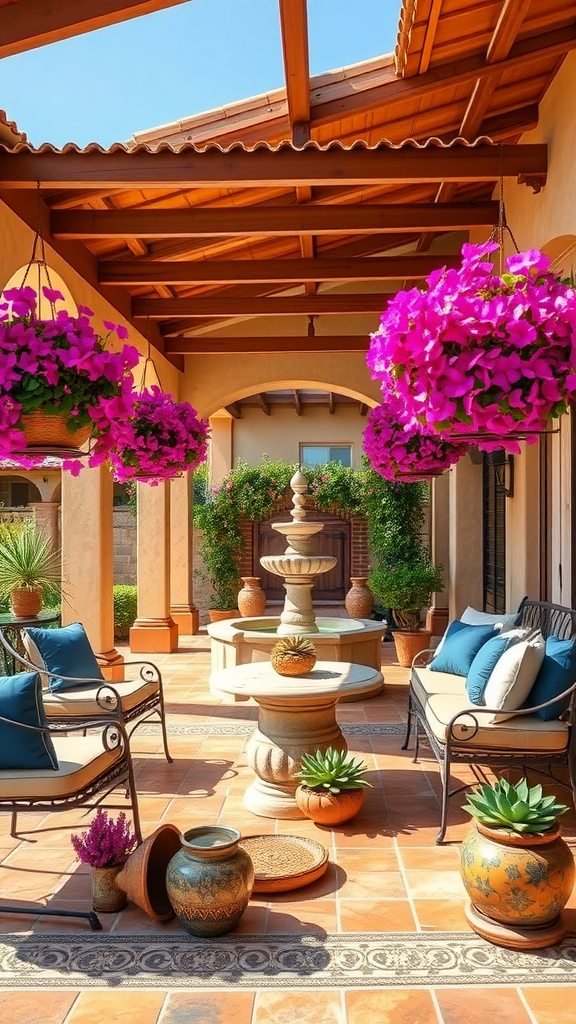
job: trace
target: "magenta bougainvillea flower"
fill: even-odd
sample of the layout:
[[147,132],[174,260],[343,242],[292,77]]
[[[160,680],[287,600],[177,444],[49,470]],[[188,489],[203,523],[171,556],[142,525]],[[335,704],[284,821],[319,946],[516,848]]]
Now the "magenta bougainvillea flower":
[[104,809],[98,809],[87,830],[80,834],[71,834],[71,842],[79,860],[94,867],[108,867],[122,865],[126,861],[136,845],[136,837],[129,827],[125,813],[121,811],[117,819],[110,818]]
[[[47,413],[63,413],[68,419],[70,431],[89,426],[96,430],[92,410],[100,400],[117,396],[125,386],[130,390],[133,384],[131,369],[138,364],[139,354],[136,347],[125,345],[117,353],[104,347],[113,331],[122,339],[126,336],[125,328],[107,325],[111,332],[105,337],[99,336],[90,322],[88,310],[82,310],[77,318],[64,311],[58,312],[52,320],[36,319],[37,294],[32,287],[5,290],[0,307],[0,458],[13,458],[13,453],[26,450],[26,439],[22,431],[21,416],[40,410]],[[42,460],[24,455],[17,461],[26,468],[37,464]],[[43,292],[50,301],[64,298],[59,292],[44,287]]]
[[549,270],[550,259],[535,249],[506,258],[506,273],[494,275],[492,262],[485,258],[497,248],[495,241],[481,245],[463,245],[461,267],[436,271],[427,278],[427,288],[398,292],[383,313],[379,330],[372,336],[367,361],[374,377],[403,400],[407,415],[425,427],[446,437],[473,435],[487,440],[480,445],[486,449],[503,446],[518,449],[510,435],[534,432],[532,439],[553,419],[562,415],[576,395],[576,291]]
[[417,475],[422,477],[439,475],[446,470],[468,451],[470,446],[464,442],[448,442],[430,428],[426,429],[406,413],[403,401],[392,393],[386,392],[383,404],[371,410],[364,434],[364,448],[372,468],[387,480],[397,480],[403,476],[412,477]]
[[118,482],[141,479],[153,484],[196,468],[206,458],[209,427],[206,421],[198,419],[196,412],[188,402],[175,402],[173,397],[154,386],[139,393],[125,393],[110,399],[102,399],[92,414],[99,428],[100,436],[89,465],[97,465],[107,458],[113,467],[114,477]]

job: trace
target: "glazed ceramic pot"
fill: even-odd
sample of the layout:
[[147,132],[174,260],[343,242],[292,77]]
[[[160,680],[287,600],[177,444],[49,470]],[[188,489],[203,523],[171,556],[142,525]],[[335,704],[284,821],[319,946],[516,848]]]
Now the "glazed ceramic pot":
[[365,789],[361,787],[342,791],[336,795],[325,790],[321,791],[301,784],[296,790],[295,799],[300,810],[317,824],[328,825],[339,824],[349,820],[357,814],[362,807]]
[[411,667],[414,657],[420,652],[429,648],[432,634],[426,630],[421,630],[413,632],[408,631],[394,630],[393,635],[397,657],[399,665],[403,667]]
[[463,840],[461,848],[461,874],[464,885],[474,907],[485,917],[513,927],[532,928],[548,924],[557,918],[571,895],[575,879],[574,859],[570,849],[561,837],[559,825],[545,833],[530,835],[489,828],[477,822],[475,827]]
[[201,826],[186,831],[181,837],[181,850],[174,855],[168,865],[166,879],[168,896],[178,920],[190,934],[200,937],[210,937],[225,934],[236,927],[248,903],[254,883],[254,867],[249,854],[239,846],[240,834],[236,829],[214,826]]
[[107,867],[93,867],[92,872],[92,907],[95,912],[118,912],[126,906],[127,900],[126,893],[117,885],[117,877],[123,865],[116,865]]
[[371,590],[367,585],[367,581],[368,577],[354,577],[350,578],[351,588],[346,595],[345,600],[345,606],[348,613],[352,618],[363,619],[367,619],[371,615],[374,605],[374,597]]
[[244,585],[238,594],[238,606],[241,616],[246,617],[258,617],[264,614],[266,603],[266,595],[260,584],[260,577],[242,577],[242,581]]

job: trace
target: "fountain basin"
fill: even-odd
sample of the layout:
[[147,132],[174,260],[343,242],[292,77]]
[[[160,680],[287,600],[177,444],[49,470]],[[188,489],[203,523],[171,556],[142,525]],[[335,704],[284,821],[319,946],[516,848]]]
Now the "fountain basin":
[[[279,617],[266,616],[257,618],[233,618],[209,624],[207,630],[211,638],[211,677],[222,670],[245,664],[269,661],[272,647],[281,636],[277,631],[281,621]],[[369,667],[379,672],[381,668],[381,645],[386,625],[377,621],[327,617],[315,619],[319,632],[299,634],[310,637],[316,648],[318,661],[348,662]],[[363,692],[360,698],[348,697],[343,700],[363,699],[381,692],[384,684],[379,678],[369,693]]]

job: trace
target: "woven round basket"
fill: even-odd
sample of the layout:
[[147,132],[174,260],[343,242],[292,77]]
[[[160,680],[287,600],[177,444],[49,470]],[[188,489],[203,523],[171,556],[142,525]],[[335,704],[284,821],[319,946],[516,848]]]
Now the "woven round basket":
[[79,428],[71,433],[68,429],[69,416],[63,413],[55,415],[48,415],[37,409],[34,413],[21,415],[18,425],[25,435],[28,449],[38,446],[52,446],[67,449],[76,449],[81,447],[93,433],[90,425]]

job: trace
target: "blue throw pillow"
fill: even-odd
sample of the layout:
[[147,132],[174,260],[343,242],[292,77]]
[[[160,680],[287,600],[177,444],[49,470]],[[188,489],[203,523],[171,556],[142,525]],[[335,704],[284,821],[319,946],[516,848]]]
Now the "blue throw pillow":
[[[555,636],[551,636],[546,639],[545,657],[525,706],[532,707],[552,699],[570,687],[576,680],[576,643],[573,639],[563,640]],[[569,704],[569,698],[553,704],[536,713],[544,720],[551,720],[559,717]]]
[[83,627],[81,623],[74,623],[65,627],[52,629],[43,629],[35,627],[27,627],[27,633],[36,646],[49,675],[49,688],[53,693],[78,685],[59,678],[59,676],[66,676],[78,679],[96,679],[105,681]]
[[484,692],[491,675],[502,654],[513,644],[518,642],[518,637],[503,636],[499,635],[493,636],[484,643],[474,658],[466,679],[466,690],[471,702],[476,705],[485,705]]
[[431,670],[467,676],[476,655],[485,642],[494,636],[494,625],[469,625],[456,620],[450,624],[445,634],[441,649],[429,666]]
[[[34,731],[0,721],[0,769],[58,769],[57,757],[51,737],[47,734]],[[0,715],[26,725],[46,727],[46,718],[42,701],[41,682],[37,672],[27,672],[7,677],[0,677]]]

